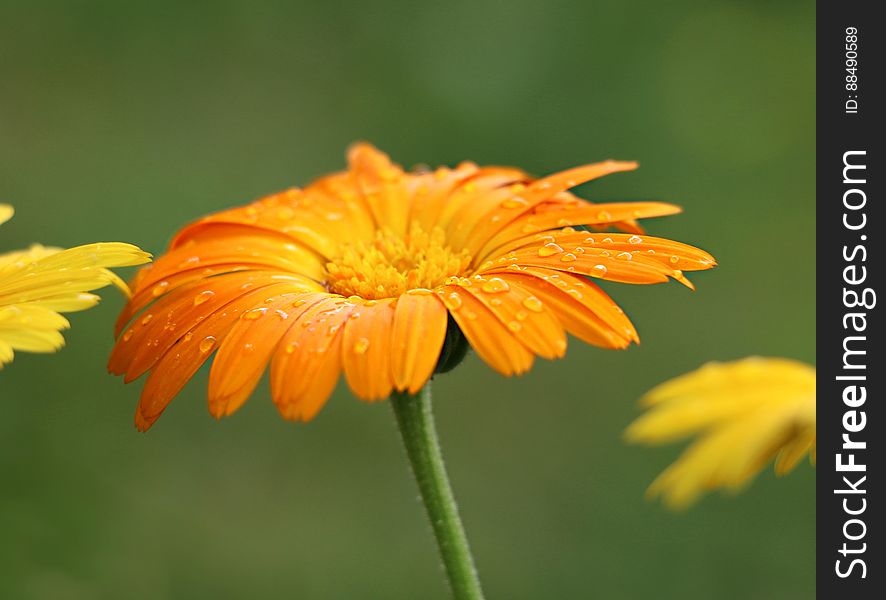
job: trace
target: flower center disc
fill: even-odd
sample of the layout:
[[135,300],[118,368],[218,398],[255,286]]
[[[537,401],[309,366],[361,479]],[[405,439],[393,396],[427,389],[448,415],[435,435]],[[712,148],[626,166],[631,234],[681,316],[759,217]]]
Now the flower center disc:
[[414,288],[433,288],[442,284],[450,277],[461,275],[469,265],[471,258],[467,251],[456,252],[447,246],[444,231],[437,226],[428,234],[417,225],[413,226],[405,238],[387,230],[378,230],[373,241],[343,245],[339,255],[326,264],[327,277],[326,284],[329,291],[346,296],[355,295],[365,299],[377,299],[397,297]]

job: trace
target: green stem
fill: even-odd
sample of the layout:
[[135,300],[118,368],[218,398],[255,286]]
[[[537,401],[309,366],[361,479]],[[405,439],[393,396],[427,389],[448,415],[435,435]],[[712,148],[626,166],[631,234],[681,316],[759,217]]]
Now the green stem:
[[455,600],[482,600],[483,594],[465,533],[445,468],[435,428],[431,405],[430,382],[414,396],[396,392],[391,395],[391,401],[410,463],[434,532]]

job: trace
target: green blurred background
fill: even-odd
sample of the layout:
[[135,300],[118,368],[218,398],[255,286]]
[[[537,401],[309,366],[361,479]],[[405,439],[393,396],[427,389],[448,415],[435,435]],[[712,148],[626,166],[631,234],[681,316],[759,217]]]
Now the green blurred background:
[[[434,5],[414,2],[57,2],[0,0],[0,200],[16,205],[18,215],[0,230],[0,250],[40,242],[65,246],[100,240],[129,240],[157,254],[184,222],[341,168],[347,143],[368,138],[403,163],[453,164],[461,160],[518,165],[539,174],[602,158],[639,159],[642,169],[588,185],[579,192],[591,199],[660,199],[684,205],[685,214],[647,224],[652,232],[696,244],[718,256],[720,268],[695,276],[696,294],[676,285],[606,287],[636,322],[643,344],[621,353],[572,344],[566,360],[538,365],[521,379],[501,379],[474,356],[435,384],[438,425],[489,598],[648,598],[802,599],[814,597],[814,470],[805,464],[783,481],[766,472],[739,498],[711,496],[683,515],[643,501],[644,487],[680,450],[625,447],[620,436],[644,390],[708,361],[762,353],[814,361],[814,4],[809,2],[453,1]],[[360,404],[341,386],[319,418],[305,427],[280,420],[263,385],[237,416],[217,423],[206,414],[204,369],[147,435],[136,434],[131,422],[141,383],[128,386],[104,372],[120,296],[109,289],[100,308],[73,316],[66,349],[58,356],[19,355],[0,377],[0,597],[13,599],[444,598],[447,591],[388,406]]]

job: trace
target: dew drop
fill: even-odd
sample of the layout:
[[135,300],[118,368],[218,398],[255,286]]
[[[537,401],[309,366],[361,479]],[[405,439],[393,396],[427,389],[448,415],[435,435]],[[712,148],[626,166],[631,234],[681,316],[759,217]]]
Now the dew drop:
[[490,293],[502,293],[510,290],[510,286],[505,280],[498,277],[494,277],[483,283],[481,288],[483,292]]
[[168,289],[169,285],[169,281],[161,281],[152,288],[152,295],[156,297],[161,295]]
[[406,292],[408,295],[425,296],[431,295],[434,293],[430,290],[425,288],[414,288],[416,289],[411,289]]
[[215,345],[217,340],[214,336],[208,336],[201,340],[198,347],[200,352],[205,354],[209,352],[213,349]]
[[622,252],[618,254],[617,253],[616,258],[624,260],[632,260],[633,256],[631,253],[627,252]]
[[361,337],[356,340],[353,347],[353,351],[357,354],[365,354],[369,347],[370,343],[368,339],[364,337]]
[[193,301],[194,305],[197,306],[202,304],[210,300],[215,294],[215,292],[208,290],[204,290],[195,297]]
[[144,317],[141,321],[142,326],[146,325],[152,320],[153,316],[152,314],[148,314],[144,316]]
[[524,321],[528,318],[529,314],[528,312],[521,310],[514,314],[518,321]]
[[642,243],[643,239],[640,236],[634,235],[628,239],[629,243],[633,244],[637,244]]
[[676,255],[672,255],[669,259],[670,263],[675,264],[679,261],[679,257]]
[[592,269],[592,275],[594,276],[601,277],[605,276],[607,272],[607,268],[601,264],[597,264]]
[[597,215],[597,220],[600,222],[609,222],[611,219],[611,215],[609,212],[605,211],[600,211]]
[[520,331],[522,329],[522,325],[519,322],[515,321],[510,321],[507,326],[510,331],[515,333]]
[[443,300],[446,307],[451,310],[458,310],[462,306],[463,302],[461,298],[457,292],[451,292],[443,296]]
[[297,308],[303,306],[308,301],[305,299],[302,298],[295,300],[292,304],[293,307]]
[[566,253],[560,258],[561,262],[573,262],[578,259],[577,258],[574,253]]
[[189,342],[193,337],[193,332],[187,332],[183,339],[184,342]]
[[552,242],[550,242],[538,249],[538,256],[543,257],[549,257],[559,253],[563,252],[563,248]]
[[132,337],[134,335],[134,331],[133,329],[129,329],[123,334],[122,338],[124,342],[129,341]]
[[501,202],[500,207],[507,209],[514,209],[524,207],[528,205],[528,202],[524,198],[520,197],[512,197],[514,198],[509,198]]
[[535,312],[542,312],[544,307],[544,306],[541,300],[534,296],[529,296],[522,300],[522,305],[529,310]]
[[502,304],[502,300],[499,298],[492,298],[488,303],[492,306],[499,306]]
[[288,343],[284,349],[284,350],[286,354],[293,354],[296,348],[296,344],[294,343]]
[[258,319],[264,315],[268,309],[265,307],[261,307],[244,312],[241,316],[241,319],[248,320],[254,320]]

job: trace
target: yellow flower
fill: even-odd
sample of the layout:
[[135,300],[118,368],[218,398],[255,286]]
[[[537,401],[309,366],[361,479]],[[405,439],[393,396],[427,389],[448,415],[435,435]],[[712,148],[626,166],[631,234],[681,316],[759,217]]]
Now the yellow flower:
[[674,205],[652,202],[591,204],[572,195],[568,189],[607,174],[636,169],[637,163],[610,161],[578,167],[537,179],[518,169],[462,163],[456,167],[406,172],[375,148],[362,142],[349,149],[348,170],[323,177],[302,189],[292,189],[191,222],[174,237],[169,251],[135,277],[132,299],[117,321],[118,342],[109,360],[109,370],[129,382],[148,374],[136,415],[137,428],[147,430],[198,369],[214,355],[209,378],[209,409],[216,418],[231,414],[245,402],[269,366],[272,397],[285,419],[308,421],[321,409],[342,373],[356,396],[368,401],[386,399],[393,391],[414,394],[449,363],[446,339],[462,337],[486,363],[506,376],[527,372],[536,356],[553,360],[566,353],[566,334],[605,348],[622,349],[639,338],[628,317],[594,281],[640,284],[661,283],[673,279],[691,287],[685,272],[709,269],[716,263],[709,253],[677,241],[645,235],[636,220],[680,212]]
[[627,428],[626,437],[631,443],[664,444],[695,434],[700,437],[650,485],[648,493],[651,497],[660,496],[671,508],[683,508],[693,503],[703,491],[720,488],[737,491],[775,457],[775,472],[780,475],[790,472],[808,452],[814,465],[816,441],[815,369],[803,363],[786,359],[754,357],[728,363],[710,363],[697,370],[664,383],[651,390],[640,402],[650,409]]
[[[56,352],[65,344],[60,331],[69,328],[69,322],[59,313],[83,310],[95,305],[100,298],[88,292],[113,283],[128,295],[129,291],[125,283],[106,268],[142,264],[150,260],[150,255],[129,244],[119,243],[99,243],[80,246],[66,250],[35,245],[26,250],[0,254],[0,367],[13,360],[15,350],[40,353]],[[0,225],[10,219],[14,213],[12,207],[0,203]]]

